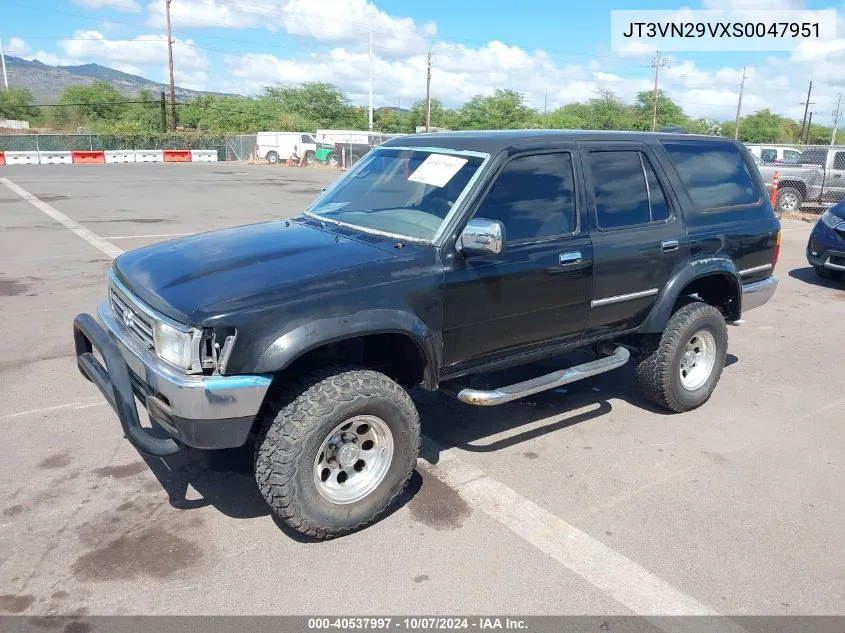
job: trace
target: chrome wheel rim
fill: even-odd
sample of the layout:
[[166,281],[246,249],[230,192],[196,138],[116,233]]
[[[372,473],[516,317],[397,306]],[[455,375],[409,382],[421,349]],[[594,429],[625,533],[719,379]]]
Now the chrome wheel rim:
[[699,388],[704,385],[710,376],[715,365],[716,355],[716,343],[715,338],[709,330],[699,330],[691,336],[685,346],[681,356],[679,367],[680,380],[683,387],[691,391]]
[[789,193],[782,196],[780,200],[780,206],[782,210],[787,211],[792,211],[798,209],[798,198],[793,194]]
[[333,429],[322,443],[315,457],[313,471],[314,483],[320,495],[329,502],[337,504],[351,504],[364,498],[375,490],[384,479],[391,463],[394,451],[394,443],[391,430],[382,419],[371,415],[359,415],[348,419]]

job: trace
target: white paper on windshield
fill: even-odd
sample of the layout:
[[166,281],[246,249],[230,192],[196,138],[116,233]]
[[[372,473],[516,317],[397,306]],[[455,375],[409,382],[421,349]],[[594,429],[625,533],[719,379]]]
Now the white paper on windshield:
[[409,181],[417,182],[443,188],[459,170],[467,163],[467,159],[459,157],[441,154],[430,154],[408,178]]

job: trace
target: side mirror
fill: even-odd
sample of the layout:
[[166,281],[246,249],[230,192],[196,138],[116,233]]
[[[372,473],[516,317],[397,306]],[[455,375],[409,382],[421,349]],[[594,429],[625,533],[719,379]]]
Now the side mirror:
[[464,252],[486,254],[499,254],[502,250],[504,239],[504,228],[501,222],[480,218],[470,220],[459,237],[457,244],[458,250]]

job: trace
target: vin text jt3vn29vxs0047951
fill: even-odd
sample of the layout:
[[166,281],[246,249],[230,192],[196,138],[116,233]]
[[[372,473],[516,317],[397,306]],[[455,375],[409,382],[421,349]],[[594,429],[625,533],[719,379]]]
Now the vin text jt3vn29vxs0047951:
[[[128,441],[147,455],[166,456],[187,448],[220,449],[255,443],[255,479],[271,510],[296,529],[320,539],[344,534],[380,519],[405,486],[415,466],[420,436],[419,415],[405,388],[439,389],[476,406],[498,405],[634,362],[636,378],[646,396],[669,411],[684,412],[706,403],[720,377],[727,354],[727,322],[739,322],[746,312],[765,303],[775,291],[780,227],[750,153],[733,140],[677,134],[509,131],[424,134],[393,139],[369,152],[297,217],[186,237],[127,252],[115,260],[98,318],[82,313],[73,323],[79,365],[114,407]],[[486,391],[472,388],[472,376],[573,351],[591,351],[592,361]],[[159,428],[154,433],[140,425],[136,398]]]

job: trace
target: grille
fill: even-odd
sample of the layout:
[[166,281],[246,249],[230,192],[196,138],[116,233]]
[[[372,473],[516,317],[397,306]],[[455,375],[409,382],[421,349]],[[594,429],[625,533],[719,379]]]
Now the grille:
[[153,334],[153,320],[141,310],[137,307],[136,303],[124,294],[112,287],[110,291],[110,299],[112,308],[117,319],[121,321],[126,328],[144,345],[150,349],[154,349]]

